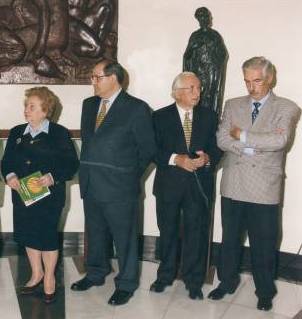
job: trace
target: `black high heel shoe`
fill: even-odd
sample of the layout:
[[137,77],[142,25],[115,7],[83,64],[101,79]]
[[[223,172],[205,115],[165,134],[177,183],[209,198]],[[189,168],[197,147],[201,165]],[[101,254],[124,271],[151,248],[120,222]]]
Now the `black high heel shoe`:
[[32,286],[22,286],[19,291],[20,294],[23,295],[28,295],[32,294],[36,292],[38,287],[43,283],[43,277],[38,283]]
[[54,293],[48,294],[44,292],[43,299],[46,304],[48,304],[53,303],[56,299],[56,291],[52,292]]
[[51,293],[46,293],[45,290],[45,285],[44,287],[43,298],[42,296],[44,303],[49,304],[54,303],[52,302],[56,301],[56,290],[57,286],[55,281],[54,283],[54,291]]

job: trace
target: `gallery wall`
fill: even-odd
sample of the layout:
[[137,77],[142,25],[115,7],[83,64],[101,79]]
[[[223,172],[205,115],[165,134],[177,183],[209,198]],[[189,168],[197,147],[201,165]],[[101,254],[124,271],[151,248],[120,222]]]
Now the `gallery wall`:
[[[301,76],[302,72],[302,2],[298,0],[211,0],[203,1],[191,0],[186,2],[178,0],[119,0],[119,33],[118,54],[119,60],[129,72],[130,80],[129,92],[147,101],[154,110],[171,103],[170,89],[173,79],[182,69],[182,56],[191,33],[199,27],[193,15],[197,7],[206,6],[213,14],[213,26],[223,37],[229,53],[225,92],[225,99],[246,94],[241,72],[241,65],[244,60],[254,55],[263,55],[270,59],[277,66],[277,85],[274,91],[277,95],[286,96],[302,106]],[[281,246],[281,251],[294,253],[298,250],[302,238],[301,234],[302,216],[301,212],[302,202],[302,175],[301,156],[302,152],[301,123],[299,123],[296,133],[296,140],[288,156],[286,167],[286,178],[284,204],[282,219],[283,223],[283,240]],[[59,122],[71,129],[79,129],[82,99],[92,94],[92,88],[87,86],[52,85],[51,89],[61,97],[64,108]],[[6,129],[23,122],[23,92],[31,85],[0,85],[0,129]],[[68,186],[70,193],[62,223],[65,231],[83,232],[83,210],[76,180]],[[147,235],[158,235],[155,213],[155,200],[152,194],[153,172],[146,182],[145,189],[146,194],[143,233]],[[0,230],[4,232],[12,232],[12,212],[9,189],[0,187]],[[221,238],[219,183],[221,175],[219,170],[217,178],[217,196],[214,225],[214,241],[219,242]],[[76,141],[79,149],[80,142]]]

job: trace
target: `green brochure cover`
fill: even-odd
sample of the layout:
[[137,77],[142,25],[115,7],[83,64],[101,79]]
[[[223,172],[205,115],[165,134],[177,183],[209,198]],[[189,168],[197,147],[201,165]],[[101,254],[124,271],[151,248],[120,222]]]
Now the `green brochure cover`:
[[48,187],[43,187],[39,185],[38,185],[37,181],[42,175],[40,171],[38,171],[20,179],[20,188],[18,192],[23,201],[25,205],[25,206],[29,206],[49,195],[50,195],[50,192]]

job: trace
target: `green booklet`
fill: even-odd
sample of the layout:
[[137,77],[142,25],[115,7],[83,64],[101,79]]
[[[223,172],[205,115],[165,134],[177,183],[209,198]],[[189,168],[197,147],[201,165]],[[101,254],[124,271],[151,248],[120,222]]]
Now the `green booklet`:
[[25,205],[25,206],[29,206],[49,195],[50,195],[50,192],[48,187],[44,187],[39,185],[37,181],[42,175],[40,171],[38,171],[20,179],[20,188],[18,192]]

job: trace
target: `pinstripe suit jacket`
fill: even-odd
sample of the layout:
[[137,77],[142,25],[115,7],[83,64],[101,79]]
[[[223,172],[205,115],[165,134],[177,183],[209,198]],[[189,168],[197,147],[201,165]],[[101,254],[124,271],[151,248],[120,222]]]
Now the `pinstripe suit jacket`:
[[[226,102],[222,119],[217,134],[217,141],[218,145],[225,153],[222,163],[223,171],[221,183],[221,194],[222,196],[236,200],[254,203],[269,204],[279,204],[281,199],[282,182],[284,178],[284,162],[288,143],[293,132],[300,112],[300,110],[295,103],[287,99],[272,94],[266,102],[253,125],[251,119],[251,100],[249,96],[245,96],[229,100]],[[246,144],[234,139],[230,135],[230,128],[236,126],[247,132],[247,137]],[[246,155],[243,151],[244,147],[250,147],[254,149],[254,155]],[[282,133],[275,132],[278,128],[282,129]]]

